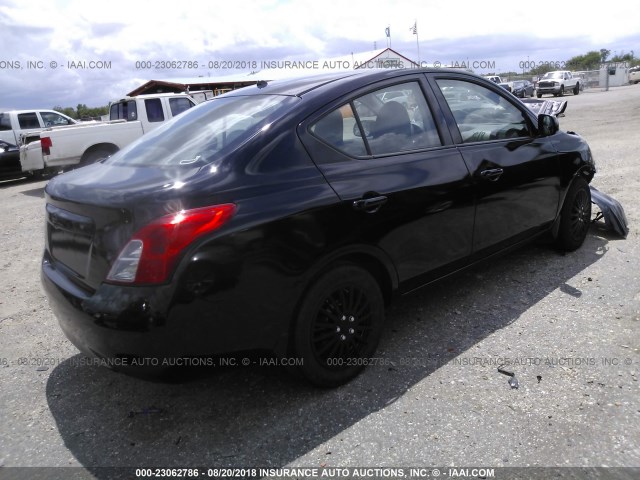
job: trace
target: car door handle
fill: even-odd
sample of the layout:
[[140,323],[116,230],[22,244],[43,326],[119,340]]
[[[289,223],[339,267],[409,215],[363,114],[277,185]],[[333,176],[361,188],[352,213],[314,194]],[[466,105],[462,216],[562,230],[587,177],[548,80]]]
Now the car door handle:
[[490,181],[496,181],[501,177],[504,172],[505,171],[501,168],[493,168],[495,169],[490,169],[484,170],[480,172],[481,177]]
[[375,197],[357,200],[353,201],[353,208],[360,211],[364,211],[368,213],[375,213],[387,202],[388,198],[385,196],[377,196]]

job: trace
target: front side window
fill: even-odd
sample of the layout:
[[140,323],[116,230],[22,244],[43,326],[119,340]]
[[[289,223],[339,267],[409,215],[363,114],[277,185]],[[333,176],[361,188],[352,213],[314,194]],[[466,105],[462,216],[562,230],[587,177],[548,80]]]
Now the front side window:
[[59,114],[52,112],[39,112],[46,127],[58,126],[69,125],[73,123],[67,119],[67,118]]
[[359,97],[327,114],[309,128],[311,133],[335,148],[353,156],[374,156],[420,150],[442,145],[433,117],[418,83],[411,82],[383,88]]
[[527,120],[523,112],[501,95],[483,86],[467,81],[459,80],[439,79],[437,83],[454,117],[464,143],[530,136]]
[[159,98],[154,99],[145,99],[145,107],[147,115],[148,122],[160,122],[164,121],[164,114],[161,101]]
[[194,106],[190,100],[186,98],[170,98],[169,103],[172,114],[174,117]]

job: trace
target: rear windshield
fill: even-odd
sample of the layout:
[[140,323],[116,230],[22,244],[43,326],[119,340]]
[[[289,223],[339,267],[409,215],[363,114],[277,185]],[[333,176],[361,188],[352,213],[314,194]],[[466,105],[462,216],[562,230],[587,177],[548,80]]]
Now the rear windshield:
[[151,132],[110,158],[107,162],[114,165],[171,167],[180,166],[192,167],[209,164],[221,155],[227,154],[284,114],[298,98],[294,97],[274,95],[257,95],[253,96],[221,97],[200,104],[177,117]]

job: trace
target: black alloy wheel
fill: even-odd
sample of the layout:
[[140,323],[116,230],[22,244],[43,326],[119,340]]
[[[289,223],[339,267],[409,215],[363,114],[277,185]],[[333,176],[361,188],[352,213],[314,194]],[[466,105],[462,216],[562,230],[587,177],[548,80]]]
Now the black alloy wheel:
[[591,223],[591,197],[588,183],[580,177],[575,179],[568,193],[563,206],[561,214],[560,226],[557,239],[557,243],[558,247],[566,251],[571,251],[575,250],[581,246],[585,239]]
[[378,344],[384,320],[384,301],[378,284],[369,272],[355,265],[343,264],[334,267],[322,274],[313,284],[305,296],[301,306],[295,327],[294,340],[294,354],[304,362],[300,367],[302,374],[311,382],[319,386],[328,387],[342,385],[359,374],[367,365]]

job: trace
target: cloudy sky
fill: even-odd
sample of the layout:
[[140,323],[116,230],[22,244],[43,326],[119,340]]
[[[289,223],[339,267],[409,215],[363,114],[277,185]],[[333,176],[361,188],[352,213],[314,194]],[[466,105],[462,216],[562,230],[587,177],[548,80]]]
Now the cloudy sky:
[[[209,62],[223,61],[242,67],[242,63],[281,60],[313,61],[387,47],[385,28],[390,27],[390,47],[413,60],[418,60],[418,51],[411,27],[417,21],[421,63],[492,62],[497,71],[520,70],[521,62],[562,61],[591,50],[609,49],[613,52],[640,52],[640,31],[635,3],[612,0],[594,7],[578,1],[579,8],[569,7],[566,2],[513,2],[503,3],[462,0],[446,2],[393,0],[376,2],[356,0],[293,1],[273,0],[154,2],[110,0],[89,1],[71,0],[0,0],[0,109],[66,107],[84,103],[91,107],[104,105],[149,80],[205,76],[215,77],[246,72],[252,69],[225,70],[210,68]],[[140,62],[151,62],[152,67],[163,61],[198,62],[198,68],[142,69]],[[549,11],[537,10],[536,4],[549,5]],[[478,68],[476,73],[489,73]]]

